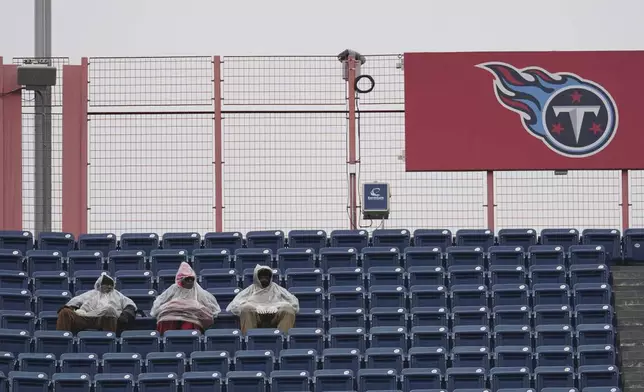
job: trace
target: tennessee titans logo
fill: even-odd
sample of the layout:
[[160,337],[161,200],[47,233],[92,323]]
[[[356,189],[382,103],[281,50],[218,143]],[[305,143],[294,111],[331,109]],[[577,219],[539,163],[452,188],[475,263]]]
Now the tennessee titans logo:
[[597,153],[609,144],[617,131],[618,115],[615,103],[609,93],[600,85],[571,73],[552,73],[537,67],[518,69],[509,64],[497,62],[488,62],[476,66],[488,71],[494,75],[495,94],[500,104],[509,110],[519,114],[524,127],[532,135],[541,139],[555,152],[568,157],[586,157]]

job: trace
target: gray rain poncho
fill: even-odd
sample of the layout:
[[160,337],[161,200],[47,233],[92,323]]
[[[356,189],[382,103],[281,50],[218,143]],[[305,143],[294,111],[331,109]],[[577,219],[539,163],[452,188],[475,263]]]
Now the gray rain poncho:
[[292,294],[288,290],[273,282],[264,289],[259,282],[258,273],[262,270],[268,270],[272,273],[272,269],[267,266],[256,265],[253,275],[253,284],[238,293],[228,306],[226,310],[236,315],[240,315],[243,310],[248,310],[262,314],[275,313],[281,311],[285,311],[295,313],[299,312],[299,300]]
[[[187,262],[182,262],[175,277],[175,283],[167,289],[155,299],[150,315],[157,318],[157,322],[168,321],[184,321],[196,324],[204,328],[208,328],[213,323],[213,319],[219,314],[221,310],[216,298],[201,287],[196,281],[196,275],[194,271]],[[191,277],[195,278],[194,286],[190,289],[182,288],[182,280],[187,277]]]
[[114,289],[107,293],[101,292],[101,283],[104,277],[106,277],[116,283],[116,280],[103,272],[96,281],[94,285],[94,289],[72,298],[67,304],[67,306],[78,308],[76,311],[79,315],[90,317],[119,317],[124,309],[128,306],[132,306],[136,311],[136,305],[131,299],[125,296],[118,291]]

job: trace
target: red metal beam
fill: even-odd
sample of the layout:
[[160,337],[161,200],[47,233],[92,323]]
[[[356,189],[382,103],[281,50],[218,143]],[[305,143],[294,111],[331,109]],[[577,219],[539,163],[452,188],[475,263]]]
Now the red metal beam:
[[214,75],[213,85],[214,91],[214,128],[213,151],[215,191],[215,227],[217,232],[223,232],[223,148],[222,125],[222,91],[221,56],[215,56],[213,61]]
[[493,232],[494,232],[495,228],[495,201],[494,178],[494,171],[487,171],[486,175],[487,193],[487,228]]
[[348,191],[349,197],[349,206],[350,228],[355,230],[358,226],[357,205],[357,179],[356,172],[357,168],[356,149],[356,104],[355,91],[356,69],[356,60],[349,56],[348,63],[348,104],[349,108],[348,117],[349,124],[348,125],[348,156],[347,162],[349,166],[349,187]]
[[0,184],[2,184],[0,192],[0,228],[6,230],[23,230],[22,213],[22,94],[22,89],[17,83],[17,65],[3,65],[2,57],[0,57],[0,155]]
[[88,59],[83,57],[81,65],[63,65],[63,119],[62,184],[62,227],[63,231],[72,233],[77,236],[82,233],[86,233],[88,228],[88,100]]
[[629,185],[629,174],[628,170],[621,170],[621,182],[622,202],[621,206],[622,226],[622,231],[629,228],[630,221],[629,217],[630,213]]

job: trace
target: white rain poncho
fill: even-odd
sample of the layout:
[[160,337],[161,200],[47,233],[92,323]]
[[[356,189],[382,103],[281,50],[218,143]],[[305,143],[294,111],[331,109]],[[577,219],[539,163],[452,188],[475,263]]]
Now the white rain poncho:
[[[221,310],[216,298],[205,290],[196,282],[196,275],[194,271],[186,262],[182,262],[175,277],[175,283],[158,296],[154,302],[150,314],[152,317],[156,317],[157,322],[168,321],[183,321],[193,323],[207,329],[213,323],[213,319],[219,314]],[[187,277],[191,277],[195,278],[194,286],[190,289],[182,287],[182,280]]]
[[272,269],[267,266],[256,265],[253,276],[253,284],[238,293],[228,306],[226,310],[236,315],[240,315],[243,310],[248,310],[262,314],[275,313],[282,311],[286,311],[296,313],[299,311],[299,300],[292,294],[288,290],[273,282],[265,288],[262,287],[257,274],[262,270],[268,270],[272,273]]
[[132,306],[136,311],[136,305],[131,299],[125,296],[118,291],[114,289],[107,293],[101,292],[101,283],[104,277],[110,278],[116,285],[116,280],[103,272],[96,281],[94,285],[94,289],[72,298],[66,306],[77,307],[76,313],[80,315],[91,317],[119,317],[124,309],[128,306]]

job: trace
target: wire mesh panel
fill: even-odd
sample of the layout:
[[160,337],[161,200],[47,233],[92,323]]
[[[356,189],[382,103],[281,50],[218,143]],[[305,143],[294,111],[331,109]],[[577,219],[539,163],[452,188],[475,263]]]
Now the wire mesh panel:
[[[36,200],[35,167],[36,149],[44,150],[42,145],[36,145],[35,133],[36,115],[35,105],[36,101],[35,92],[23,90],[22,95],[22,149],[23,225],[23,230],[35,231],[35,212],[37,203],[42,206],[43,200]],[[55,231],[62,231],[62,100],[63,66],[69,63],[69,58],[50,58],[49,64],[57,68],[57,74],[56,85],[51,88],[51,104],[49,108],[51,115],[51,230]],[[13,58],[13,63],[19,65],[36,60],[35,58],[19,57],[21,58]]]
[[91,58],[89,64],[90,89],[89,156],[90,163],[89,174],[89,226],[91,232],[144,232],[193,231],[206,232],[214,229],[213,199],[213,66],[211,57]]
[[631,208],[631,213],[630,226],[634,228],[640,228],[644,227],[644,171],[638,170],[629,171],[630,196]]
[[317,229],[329,230],[348,227],[347,202],[346,140],[346,121],[344,113],[267,113],[236,114],[225,114],[224,125],[224,227],[226,231],[235,230],[245,231],[267,229]]
[[[369,93],[359,95],[360,105],[381,105],[394,106],[399,109],[404,109],[404,67],[402,55],[371,55],[366,57],[366,61],[361,67],[361,74],[373,76],[375,83],[374,89]],[[363,90],[368,87],[368,81],[359,80],[358,87]]]
[[536,229],[559,227],[572,227],[582,230],[586,228],[621,228],[621,182],[620,171],[568,171],[566,175],[558,175],[551,171],[529,172],[495,172],[496,216],[498,228],[523,228],[528,227]]

